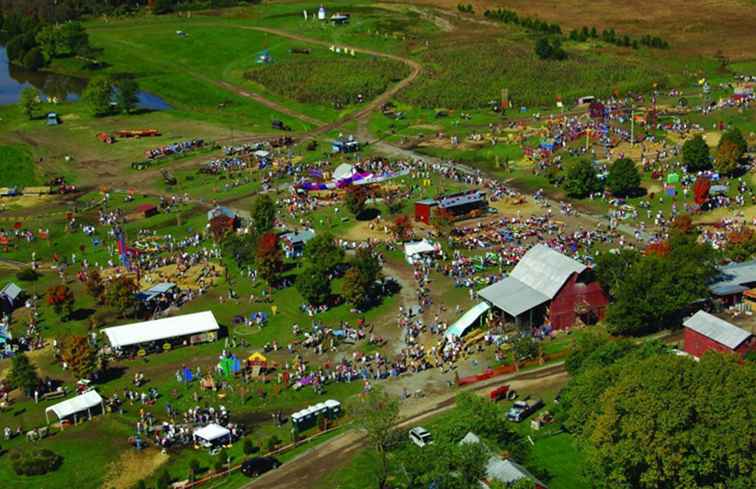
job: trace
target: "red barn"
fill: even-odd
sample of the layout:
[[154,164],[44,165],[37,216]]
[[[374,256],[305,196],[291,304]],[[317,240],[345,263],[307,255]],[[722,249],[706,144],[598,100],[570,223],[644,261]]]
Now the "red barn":
[[517,323],[533,327],[549,323],[553,329],[561,330],[573,326],[578,319],[589,324],[603,318],[608,304],[608,297],[594,277],[592,270],[581,263],[554,250],[543,244],[539,244],[530,249],[515,267],[508,277],[480,291],[479,295],[496,309],[502,312]]
[[415,202],[415,220],[430,224],[433,217],[434,208],[442,209],[447,212],[453,218],[462,218],[466,216],[471,216],[476,212],[480,214],[488,208],[488,203],[485,193],[479,190],[473,190],[442,196],[435,199],[427,199]]
[[701,310],[684,322],[684,348],[687,353],[698,358],[708,351],[734,353],[742,357],[753,349],[755,345],[753,334],[730,323]]

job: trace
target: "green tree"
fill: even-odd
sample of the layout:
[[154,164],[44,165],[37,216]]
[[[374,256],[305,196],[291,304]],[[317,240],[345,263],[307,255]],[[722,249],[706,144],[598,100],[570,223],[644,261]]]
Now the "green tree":
[[738,158],[742,157],[743,154],[748,151],[748,146],[747,142],[742,133],[737,127],[732,127],[723,133],[719,141],[719,145],[730,142],[735,144],[739,155]]
[[683,162],[686,166],[689,172],[697,172],[711,169],[712,167],[709,148],[701,135],[699,135],[687,140],[683,145]]
[[47,25],[40,30],[36,35],[35,39],[47,59],[50,60],[58,56],[59,52],[59,31],[52,25]]
[[308,263],[297,277],[295,285],[297,289],[306,301],[312,305],[320,305],[326,303],[331,294],[331,281],[328,273],[322,266],[318,266]]
[[439,437],[457,443],[469,432],[473,432],[482,438],[510,451],[519,451],[519,435],[512,430],[506,420],[506,412],[502,406],[487,399],[470,393],[466,392],[455,396],[455,408],[449,413],[445,422],[439,428]]
[[347,302],[359,308],[360,308],[367,304],[369,297],[369,290],[362,279],[362,277],[358,269],[354,268],[350,268],[345,274],[342,286],[341,294]]
[[116,91],[115,93],[116,101],[119,110],[125,113],[130,113],[136,108],[139,100],[138,98],[139,88],[137,81],[130,77],[126,77],[117,81],[115,85]]
[[134,280],[126,276],[122,276],[113,279],[106,285],[104,293],[104,302],[111,307],[118,311],[122,318],[134,313],[137,305],[137,301],[135,295],[138,289],[137,285]]
[[568,166],[565,179],[563,184],[568,196],[576,198],[585,198],[592,194],[602,190],[602,184],[598,177],[595,169],[590,161],[581,159]]
[[153,12],[158,15],[163,14],[170,13],[174,11],[176,0],[155,0],[153,8]]
[[20,352],[11,359],[11,367],[8,379],[12,387],[17,388],[24,392],[27,396],[31,396],[39,383],[36,367],[30,361],[24,352]]
[[112,112],[113,88],[112,80],[106,76],[97,76],[89,81],[82,97],[86,102],[95,116],[101,116],[106,115]]
[[310,264],[319,266],[328,272],[332,271],[339,265],[343,263],[345,254],[344,250],[336,245],[335,237],[330,233],[326,231],[317,235],[305,244],[304,256]]
[[641,178],[634,162],[627,158],[622,158],[615,161],[609,169],[607,180],[607,187],[612,194],[619,197],[625,197],[637,195],[640,189]]
[[254,443],[251,438],[248,437],[244,439],[243,446],[243,451],[245,455],[250,455],[254,453],[255,453],[255,447]]
[[165,469],[160,472],[158,477],[156,485],[156,489],[170,489],[172,483],[172,479],[168,471]]
[[397,445],[399,438],[396,426],[399,420],[399,404],[398,400],[390,396],[380,387],[374,386],[370,391],[352,404],[349,411],[352,415],[357,427],[362,430],[365,434],[368,445],[375,451],[378,457],[378,463],[375,468],[375,473],[378,483],[378,489],[385,489],[389,487],[387,483],[389,475],[389,454]]
[[594,270],[598,281],[605,292],[611,296],[614,296],[616,291],[623,283],[625,274],[629,271],[631,267],[641,259],[641,254],[635,250],[623,248],[618,253],[607,252],[596,255],[596,263]]
[[26,87],[21,92],[19,100],[19,105],[24,115],[30,119],[33,119],[34,115],[39,109],[41,104],[40,103],[39,96],[36,90],[31,87]]
[[25,69],[32,72],[37,71],[45,65],[45,59],[40,48],[38,47],[32,47],[24,56],[22,63]]
[[89,40],[88,35],[81,23],[69,21],[62,24],[59,29],[59,49],[61,53],[73,55],[78,53],[83,49],[89,46]]
[[253,203],[252,208],[250,213],[254,228],[257,234],[261,235],[270,231],[274,228],[275,222],[276,210],[275,203],[269,195],[264,194],[257,197]]

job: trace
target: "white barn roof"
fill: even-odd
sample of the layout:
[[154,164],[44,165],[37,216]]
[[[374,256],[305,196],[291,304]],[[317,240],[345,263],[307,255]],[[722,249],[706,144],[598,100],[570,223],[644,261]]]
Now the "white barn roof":
[[111,346],[115,348],[139,344],[143,343],[219,330],[219,326],[211,310],[202,312],[172,317],[121,326],[106,328],[103,331],[107,336]]
[[101,404],[103,400],[99,394],[94,389],[83,394],[70,399],[65,400],[46,409],[46,412],[53,412],[60,420],[71,415],[84,411]]
[[522,282],[533,289],[552,299],[573,273],[580,273],[586,269],[585,265],[552,249],[545,245],[539,244],[532,247],[523,257],[514,268],[510,276]]
[[700,310],[693,316],[683,323],[684,326],[717,342],[731,349],[735,349],[753,335],[751,333],[704,311]]

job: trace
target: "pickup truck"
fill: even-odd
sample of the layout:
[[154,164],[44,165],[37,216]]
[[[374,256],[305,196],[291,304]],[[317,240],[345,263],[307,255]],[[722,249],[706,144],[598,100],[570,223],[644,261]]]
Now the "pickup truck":
[[516,401],[507,413],[507,419],[511,421],[520,422],[528,418],[532,414],[545,405],[541,399],[528,399],[524,400]]

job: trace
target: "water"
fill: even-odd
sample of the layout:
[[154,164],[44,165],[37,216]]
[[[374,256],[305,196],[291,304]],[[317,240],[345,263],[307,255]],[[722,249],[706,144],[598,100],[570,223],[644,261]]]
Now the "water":
[[[5,47],[0,47],[0,105],[11,105],[18,102],[22,90],[30,86],[38,90],[45,97],[53,97],[59,100],[78,101],[87,84],[86,79],[47,72],[31,72],[12,64],[8,60]],[[141,90],[138,94],[138,107],[142,109],[160,111],[167,110],[172,107],[164,100],[158,96]]]

